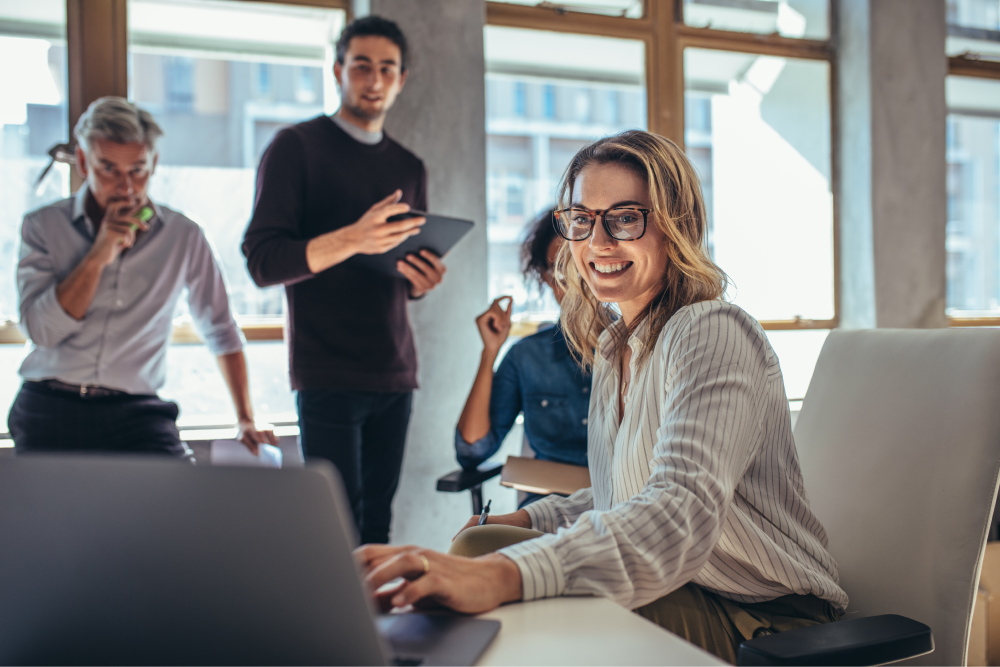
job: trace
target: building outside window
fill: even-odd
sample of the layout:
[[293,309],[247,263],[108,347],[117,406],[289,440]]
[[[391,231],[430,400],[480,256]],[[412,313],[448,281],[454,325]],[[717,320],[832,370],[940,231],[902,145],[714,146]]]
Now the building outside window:
[[[490,299],[506,294],[514,297],[514,317],[522,321],[556,320],[559,308],[548,290],[522,280],[519,252],[526,225],[554,204],[558,183],[571,157],[582,147],[597,138],[629,129],[646,128],[646,103],[644,81],[644,51],[642,42],[598,37],[489,26],[485,30],[487,78],[487,193]],[[612,103],[594,104],[594,100],[610,100]]]
[[[1000,80],[962,69],[962,75],[953,74],[946,79],[947,125],[947,214],[946,237],[947,263],[947,313],[957,323],[975,323],[994,324],[1000,315]],[[952,68],[973,64],[1000,62],[1000,3],[995,0],[948,0],[946,7],[947,27],[946,54],[951,57]]]
[[962,77],[949,77],[946,88],[949,108],[947,136],[947,169],[948,214],[946,234],[948,288],[947,297],[948,314],[954,317],[994,317],[1000,315],[1000,82]]
[[[160,159],[150,190],[151,197],[192,217],[204,227],[223,265],[234,312],[242,325],[265,323],[281,325],[284,313],[283,288],[258,289],[248,274],[239,245],[252,211],[256,170],[259,160],[276,133],[287,125],[335,111],[340,102],[332,77],[333,47],[346,19],[343,11],[301,6],[230,0],[131,0],[129,6],[131,94],[133,101],[152,112],[166,133],[160,143]],[[191,343],[171,345],[168,378],[161,395],[181,404],[180,425],[232,423],[232,410],[215,363],[203,345]],[[294,421],[294,407],[287,374],[287,353],[283,342],[250,342],[246,349],[257,416],[275,421]],[[182,300],[174,321],[182,332],[189,330],[190,318]]]
[[[760,321],[832,320],[835,314],[833,209],[829,63],[825,62],[689,48],[685,52],[685,149],[701,177],[709,221],[708,245],[713,258],[732,279],[727,297]],[[789,398],[803,398],[816,359],[829,330],[769,331],[768,336],[781,358]]]

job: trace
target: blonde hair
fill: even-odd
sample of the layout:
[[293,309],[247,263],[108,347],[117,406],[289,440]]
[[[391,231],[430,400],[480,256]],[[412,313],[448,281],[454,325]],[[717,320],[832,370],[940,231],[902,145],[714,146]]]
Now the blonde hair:
[[568,166],[559,189],[559,208],[567,208],[580,172],[590,165],[616,164],[630,170],[646,182],[652,205],[647,227],[655,227],[664,233],[667,259],[663,288],[650,302],[640,316],[628,326],[614,326],[618,315],[610,305],[598,301],[578,271],[568,241],[560,251],[556,261],[556,275],[566,294],[561,305],[562,327],[571,351],[585,369],[593,367],[599,336],[608,329],[615,340],[616,359],[620,358],[629,337],[642,322],[649,321],[643,348],[637,361],[640,366],[647,361],[666,322],[682,307],[703,301],[721,299],[726,291],[728,277],[710,258],[706,245],[707,218],[700,181],[695,170],[681,148],[664,137],[644,131],[630,130],[595,142],[578,151]]

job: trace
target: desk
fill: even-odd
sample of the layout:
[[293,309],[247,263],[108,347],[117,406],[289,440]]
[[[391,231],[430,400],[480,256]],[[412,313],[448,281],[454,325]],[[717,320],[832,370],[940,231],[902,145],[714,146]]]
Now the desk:
[[498,635],[479,661],[477,665],[726,665],[721,660],[660,627],[604,598],[588,597],[559,597],[506,605],[479,617],[501,621],[502,627]]

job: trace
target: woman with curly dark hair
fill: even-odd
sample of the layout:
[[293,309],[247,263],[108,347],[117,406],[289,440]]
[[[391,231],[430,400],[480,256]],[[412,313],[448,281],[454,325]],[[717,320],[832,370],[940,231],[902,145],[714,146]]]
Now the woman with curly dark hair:
[[[474,468],[496,452],[520,413],[524,412],[524,428],[529,443],[538,459],[583,466],[587,465],[587,415],[589,406],[591,378],[573,359],[559,324],[522,339],[510,348],[495,374],[494,364],[511,328],[512,297],[506,296],[497,299],[475,320],[484,344],[478,372],[456,429],[455,446],[457,459],[464,468]],[[553,278],[554,260],[563,244],[552,223],[552,212],[550,208],[541,214],[530,224],[521,252],[523,274],[552,288],[557,301],[562,301],[563,291]],[[538,494],[529,494],[522,506],[540,498]]]

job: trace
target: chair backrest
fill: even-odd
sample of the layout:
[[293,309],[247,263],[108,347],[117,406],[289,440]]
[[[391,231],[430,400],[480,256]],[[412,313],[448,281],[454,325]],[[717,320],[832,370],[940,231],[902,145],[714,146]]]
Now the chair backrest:
[[896,612],[931,626],[937,649],[912,664],[965,665],[973,604],[989,522],[997,492],[1000,463],[1000,329],[947,330],[869,330],[832,332],[823,347],[794,431],[810,505],[827,530],[830,552],[839,563],[841,584],[850,598],[847,618]]

